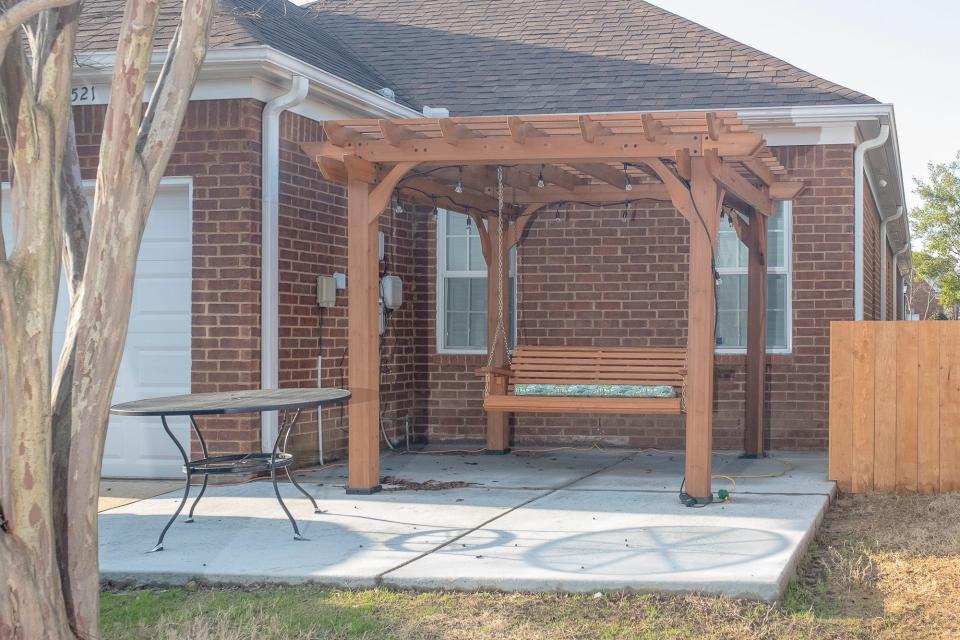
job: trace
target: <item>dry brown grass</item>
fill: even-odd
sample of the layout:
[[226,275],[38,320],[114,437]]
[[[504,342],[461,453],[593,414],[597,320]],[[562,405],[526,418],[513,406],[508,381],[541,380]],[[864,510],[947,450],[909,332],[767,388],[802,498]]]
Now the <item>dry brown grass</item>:
[[599,597],[533,594],[391,592],[386,590],[342,591],[305,587],[264,587],[257,589],[181,589],[104,593],[104,638],[142,639],[245,640],[301,639],[488,640],[670,639],[735,640],[915,640],[960,639],[960,495],[922,497],[873,495],[841,497],[832,508],[783,603],[772,605],[714,597],[619,594]]

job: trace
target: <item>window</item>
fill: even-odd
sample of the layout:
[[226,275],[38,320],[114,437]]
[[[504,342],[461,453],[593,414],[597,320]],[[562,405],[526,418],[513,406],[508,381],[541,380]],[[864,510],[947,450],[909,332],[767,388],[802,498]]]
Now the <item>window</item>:
[[[718,317],[717,338],[717,352],[745,352],[747,327],[747,290],[748,250],[739,240],[730,222],[724,217],[719,231],[718,242],[717,268],[721,281],[717,288]],[[769,219],[768,236],[767,348],[768,352],[788,353],[791,348],[791,255],[790,250],[791,202],[780,202],[777,214]]]
[[[437,236],[437,318],[438,351],[448,353],[487,353],[487,270],[481,247],[480,237],[472,221],[468,216],[456,212],[439,210]],[[515,298],[515,252],[511,251],[509,258],[510,287],[506,294],[511,312],[507,329],[509,347],[513,345],[516,309]]]

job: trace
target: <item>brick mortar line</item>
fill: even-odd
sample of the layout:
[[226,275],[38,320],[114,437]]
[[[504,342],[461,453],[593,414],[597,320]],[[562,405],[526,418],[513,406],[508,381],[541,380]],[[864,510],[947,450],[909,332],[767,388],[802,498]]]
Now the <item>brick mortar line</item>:
[[424,552],[417,556],[383,572],[375,576],[374,581],[376,587],[382,586],[383,577],[387,575],[437,552],[496,521],[513,512],[527,506],[532,503],[565,489],[581,481],[608,470],[636,456],[640,452],[633,452],[609,464],[574,479],[562,485],[546,491],[508,509],[494,516],[474,527],[429,550]]

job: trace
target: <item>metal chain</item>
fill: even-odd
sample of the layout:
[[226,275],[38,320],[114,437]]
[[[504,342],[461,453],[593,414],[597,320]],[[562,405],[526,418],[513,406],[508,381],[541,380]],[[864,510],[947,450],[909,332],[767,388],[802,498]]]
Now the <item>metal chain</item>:
[[[504,341],[508,364],[512,364],[512,358],[506,346],[504,323],[504,293],[503,289],[504,259],[504,240],[503,236],[504,224],[503,210],[504,206],[503,167],[498,165],[497,170],[498,223],[497,235],[497,247],[498,269],[497,273],[498,305],[497,325],[492,342],[488,349],[488,355],[487,368],[492,366],[496,348],[500,340]],[[485,395],[489,394],[488,382],[485,382]],[[490,380],[488,375],[484,380]]]

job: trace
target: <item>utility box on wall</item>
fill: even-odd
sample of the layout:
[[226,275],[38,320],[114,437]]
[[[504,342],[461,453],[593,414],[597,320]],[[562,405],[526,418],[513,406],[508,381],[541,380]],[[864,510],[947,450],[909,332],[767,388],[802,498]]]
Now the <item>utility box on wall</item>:
[[326,276],[322,275],[317,277],[317,305],[321,308],[333,308],[336,304],[336,282],[334,276]]

